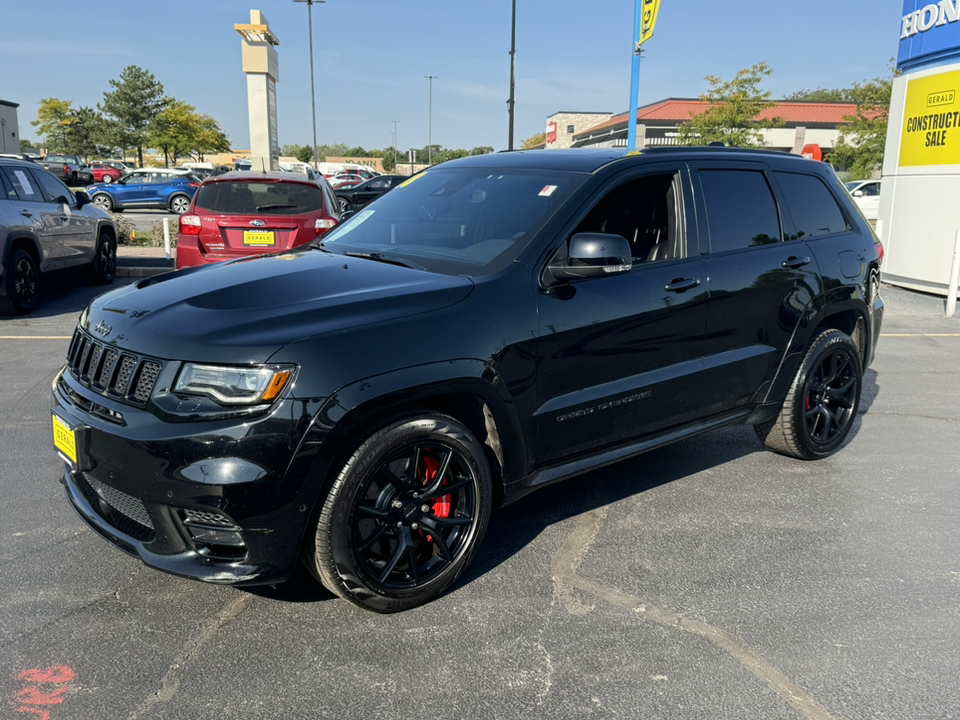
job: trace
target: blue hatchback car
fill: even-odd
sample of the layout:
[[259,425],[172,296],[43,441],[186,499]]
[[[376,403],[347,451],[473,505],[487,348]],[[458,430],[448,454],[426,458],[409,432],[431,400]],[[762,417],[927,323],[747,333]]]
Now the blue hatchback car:
[[107,211],[118,211],[130,208],[144,208],[165,209],[178,214],[183,214],[190,206],[192,199],[201,183],[200,179],[188,171],[165,168],[142,168],[130,172],[112,184],[99,184],[88,187],[87,191],[95,204]]

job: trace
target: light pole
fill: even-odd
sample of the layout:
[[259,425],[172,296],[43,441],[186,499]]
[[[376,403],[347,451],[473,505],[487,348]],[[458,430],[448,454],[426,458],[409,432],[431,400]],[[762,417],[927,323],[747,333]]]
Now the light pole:
[[510,94],[508,102],[509,123],[508,144],[508,150],[512,151],[514,148],[514,102],[515,80],[516,40],[516,0],[513,0],[512,7],[512,20],[511,49],[510,54],[511,58],[510,77]]
[[429,104],[428,127],[428,165],[432,165],[432,80],[438,78],[438,76],[429,75],[424,77],[429,79]]
[[312,32],[312,5],[315,3],[325,3],[327,0],[294,0],[294,2],[305,2],[308,7],[308,21],[309,43],[310,65],[311,89],[312,119],[314,170],[318,169],[318,153],[316,131],[315,89]]
[[397,148],[397,126],[400,120],[392,120],[394,127],[393,137],[394,163],[394,171],[396,174]]

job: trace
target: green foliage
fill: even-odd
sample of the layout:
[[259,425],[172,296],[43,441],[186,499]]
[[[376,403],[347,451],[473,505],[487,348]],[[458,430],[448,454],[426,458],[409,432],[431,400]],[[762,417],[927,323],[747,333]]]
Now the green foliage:
[[764,61],[737,72],[733,80],[725,81],[713,75],[705,78],[711,87],[706,94],[700,96],[700,100],[708,104],[708,109],[678,126],[678,143],[682,145],[706,145],[712,142],[721,142],[728,146],[743,147],[764,147],[761,129],[783,126],[783,118],[773,118],[759,122],[754,119],[764,110],[775,106],[769,92],[761,91],[759,85],[764,76],[770,75],[772,71]]
[[29,122],[36,128],[39,135],[45,138],[45,144],[48,152],[62,153],[67,151],[67,136],[70,124],[73,120],[72,102],[50,97],[42,99],[39,104],[37,120]]
[[828,89],[824,88],[819,88],[815,90],[803,90],[795,92],[783,98],[788,101],[802,101],[828,103],[842,103],[853,102],[853,90],[849,88]]
[[521,149],[530,149],[538,147],[546,142],[546,132],[542,132],[521,140]]
[[105,122],[103,116],[94,109],[87,107],[81,107],[71,114],[71,121],[67,133],[66,152],[86,158],[108,154],[111,147],[104,143],[105,131]]
[[170,102],[169,98],[165,97],[162,84],[156,80],[152,74],[136,66],[127,66],[121,73],[119,80],[111,79],[108,83],[115,89],[111,92],[105,92],[101,112],[115,119],[118,145],[124,148],[136,147],[139,165],[143,165],[143,149],[151,124]]
[[855,84],[851,91],[851,99],[857,105],[855,114],[844,118],[848,124],[840,128],[840,136],[837,144],[829,158],[829,162],[836,167],[844,168],[852,179],[870,178],[881,168],[884,154],[893,76],[881,77]]

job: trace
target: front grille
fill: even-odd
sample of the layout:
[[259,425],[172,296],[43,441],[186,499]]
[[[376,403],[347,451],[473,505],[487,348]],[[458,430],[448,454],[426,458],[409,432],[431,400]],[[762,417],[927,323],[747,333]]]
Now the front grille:
[[164,364],[160,360],[144,357],[106,345],[77,328],[68,351],[67,364],[71,376],[85,386],[103,395],[134,405],[143,406],[148,402]]
[[76,473],[74,477],[79,487],[93,507],[98,509],[100,515],[116,529],[142,542],[152,541],[155,536],[154,525],[142,501],[123,492],[102,483],[83,473]]

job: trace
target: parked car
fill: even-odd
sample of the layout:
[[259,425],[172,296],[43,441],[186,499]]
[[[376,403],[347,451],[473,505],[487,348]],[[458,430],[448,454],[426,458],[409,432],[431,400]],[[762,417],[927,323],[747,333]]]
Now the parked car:
[[336,188],[336,193],[342,211],[361,208],[394,187],[408,179],[408,176],[396,175],[382,175],[355,185]]
[[336,189],[356,186],[364,182],[364,178],[358,175],[347,174],[333,177],[328,180],[332,188]]
[[90,164],[90,168],[93,176],[93,182],[98,183],[111,183],[120,178],[124,173],[113,165],[95,161]]
[[878,219],[880,194],[881,190],[881,180],[877,179],[869,180],[853,181],[845,183],[847,189],[862,212],[867,220],[875,221]]
[[186,212],[201,182],[192,172],[167,168],[143,168],[132,171],[114,183],[93,185],[87,189],[94,202],[105,211],[120,211],[130,208],[144,208],[165,209],[178,214]]
[[66,154],[48,154],[38,164],[51,172],[69,186],[86,186],[93,182],[93,174],[89,168],[79,156]]
[[0,157],[0,314],[21,315],[31,312],[38,302],[41,284],[56,274],[80,270],[88,272],[92,281],[97,284],[108,284],[113,281],[116,271],[117,234],[110,216],[91,203],[89,195],[83,191],[74,192],[47,170],[32,162]]
[[218,584],[276,583],[290,576],[300,558],[329,590],[366,609],[390,613],[426,603],[454,583],[477,552],[494,504],[508,503],[540,487],[724,425],[748,423],[771,449],[796,458],[821,459],[842,448],[858,418],[864,370],[872,361],[884,311],[878,287],[882,247],[829,165],[784,153],[716,148],[663,147],[635,152],[616,148],[482,155],[447,162],[417,174],[307,247],[144,279],[95,299],[83,313],[53,388],[54,436],[69,502],[98,534],[156,569]]
[[111,166],[122,172],[121,174],[137,169],[135,164],[129,163],[119,160],[102,160],[97,162],[100,162]]
[[325,180],[312,180],[305,174],[280,171],[264,173],[234,171],[210,178],[201,185],[188,211],[179,217],[179,233],[176,252],[176,265],[178,269],[295,248],[316,240],[339,222],[339,205]]

